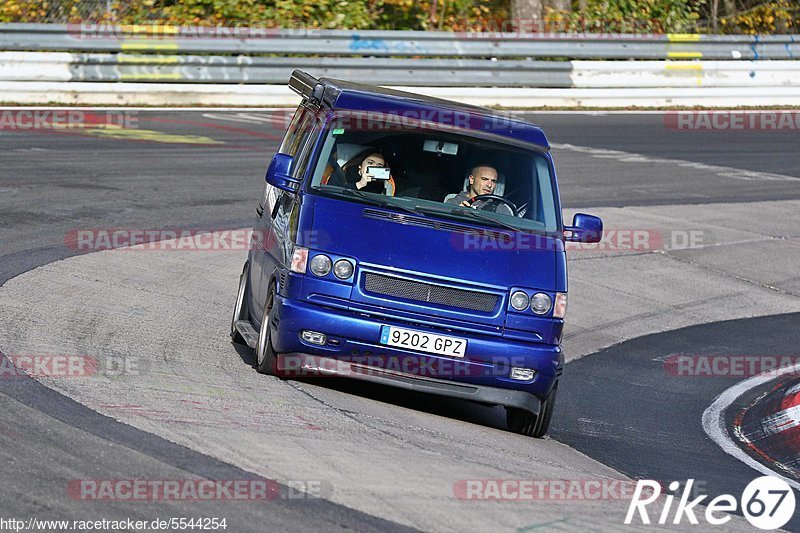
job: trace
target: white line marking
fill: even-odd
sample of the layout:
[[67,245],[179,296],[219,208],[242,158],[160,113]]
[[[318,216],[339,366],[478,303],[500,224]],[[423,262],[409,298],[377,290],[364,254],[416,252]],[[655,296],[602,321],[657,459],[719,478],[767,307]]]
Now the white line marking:
[[789,176],[775,173],[761,172],[707,164],[677,159],[668,158],[652,157],[636,153],[566,144],[550,144],[553,149],[564,150],[587,154],[595,158],[610,159],[630,163],[660,163],[711,172],[719,176],[748,181],[800,181],[800,177]]
[[800,483],[781,475],[747,455],[734,441],[727,432],[725,425],[725,411],[737,398],[749,390],[775,379],[784,374],[800,370],[800,362],[794,365],[763,373],[740,382],[726,390],[716,398],[714,402],[705,410],[702,416],[702,423],[705,433],[721,447],[725,452],[754,469],[764,474],[779,477],[796,489],[800,490]]
[[282,113],[278,116],[267,115],[263,116],[254,115],[251,113],[237,113],[234,115],[224,115],[212,113],[204,113],[202,117],[214,120],[237,122],[252,124],[267,124],[278,125],[286,128],[288,126],[286,113]]

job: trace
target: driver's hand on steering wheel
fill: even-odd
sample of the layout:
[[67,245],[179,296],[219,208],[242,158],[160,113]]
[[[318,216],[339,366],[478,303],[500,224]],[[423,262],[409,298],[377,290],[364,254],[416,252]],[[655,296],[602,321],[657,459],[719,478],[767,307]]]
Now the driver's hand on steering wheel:
[[467,200],[465,200],[461,202],[460,206],[465,207],[471,208],[475,208],[476,210],[477,206],[473,203],[472,204]]

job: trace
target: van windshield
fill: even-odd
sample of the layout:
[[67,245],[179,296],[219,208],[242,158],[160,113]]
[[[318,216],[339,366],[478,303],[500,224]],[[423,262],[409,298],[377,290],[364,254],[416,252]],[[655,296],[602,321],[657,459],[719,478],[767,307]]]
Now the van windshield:
[[452,131],[421,128],[348,128],[334,119],[326,130],[320,154],[309,185],[309,192],[424,214],[525,231],[555,232],[558,228],[554,187],[547,158],[535,150]]

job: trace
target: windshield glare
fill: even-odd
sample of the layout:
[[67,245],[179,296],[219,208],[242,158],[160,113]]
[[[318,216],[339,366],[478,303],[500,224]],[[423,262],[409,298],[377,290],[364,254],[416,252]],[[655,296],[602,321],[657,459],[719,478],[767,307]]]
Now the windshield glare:
[[443,215],[479,224],[484,218],[487,223],[524,230],[557,232],[557,221],[553,186],[547,159],[540,153],[503,143],[451,132],[421,129],[406,131],[349,131],[334,122],[326,131],[321,151],[309,187],[310,192],[334,195],[350,201],[355,200],[405,210],[413,209],[423,214]]

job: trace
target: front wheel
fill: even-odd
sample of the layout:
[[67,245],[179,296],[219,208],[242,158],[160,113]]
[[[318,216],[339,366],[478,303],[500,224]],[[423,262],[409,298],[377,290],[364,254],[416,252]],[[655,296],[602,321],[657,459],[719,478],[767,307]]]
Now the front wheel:
[[508,428],[512,431],[518,433],[536,438],[542,438],[548,431],[557,395],[558,382],[556,382],[548,398],[542,403],[539,415],[535,415],[529,411],[523,409],[512,407],[506,407],[507,421]]
[[271,375],[282,378],[282,372],[277,369],[277,355],[274,350],[271,339],[270,324],[272,320],[272,313],[274,307],[276,288],[273,282],[270,287],[262,316],[262,321],[255,350],[256,358],[256,363],[255,368],[259,373]]

